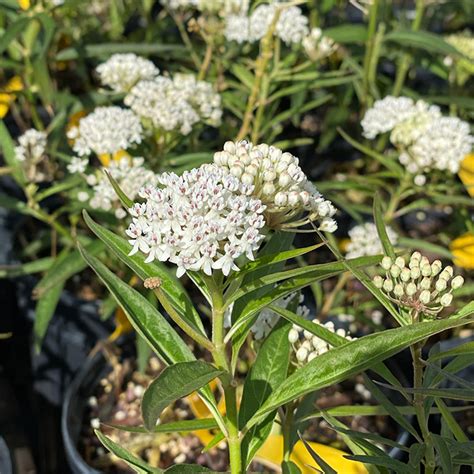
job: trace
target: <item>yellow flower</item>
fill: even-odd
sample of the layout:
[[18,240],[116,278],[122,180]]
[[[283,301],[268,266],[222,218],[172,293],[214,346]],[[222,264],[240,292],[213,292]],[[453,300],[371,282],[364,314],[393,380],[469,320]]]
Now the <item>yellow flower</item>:
[[121,335],[126,334],[132,331],[132,327],[125,313],[121,307],[116,310],[114,318],[116,327],[115,329],[108,339],[112,342],[118,339]]
[[31,4],[30,0],[18,0],[18,3],[21,9],[24,10],[28,10],[30,8]]
[[461,164],[460,170],[459,170],[458,174],[461,180],[465,186],[470,196],[474,197],[474,153],[466,155]]
[[23,88],[23,84],[22,80],[20,76],[14,76],[8,82],[0,93],[0,119],[5,117],[9,110],[11,103],[17,98],[15,93],[21,91]]
[[112,154],[105,153],[107,154],[104,154],[98,155],[98,157],[102,165],[106,167],[109,166],[111,160],[115,161],[119,161],[121,159],[125,157],[127,158],[131,158],[129,154],[124,150],[120,150]]
[[467,269],[474,269],[474,233],[470,232],[467,232],[451,242],[450,249],[453,255],[453,261],[456,266]]

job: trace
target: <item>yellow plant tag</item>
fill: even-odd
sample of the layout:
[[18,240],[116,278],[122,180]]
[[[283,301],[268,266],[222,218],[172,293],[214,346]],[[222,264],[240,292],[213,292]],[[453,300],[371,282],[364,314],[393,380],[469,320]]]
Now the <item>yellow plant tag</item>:
[[470,196],[474,198],[474,153],[466,155],[461,164],[460,170],[459,170],[458,174],[461,180],[465,186]]
[[451,242],[450,247],[451,252],[453,255],[453,261],[456,266],[467,269],[474,269],[474,233],[470,232],[467,232]]

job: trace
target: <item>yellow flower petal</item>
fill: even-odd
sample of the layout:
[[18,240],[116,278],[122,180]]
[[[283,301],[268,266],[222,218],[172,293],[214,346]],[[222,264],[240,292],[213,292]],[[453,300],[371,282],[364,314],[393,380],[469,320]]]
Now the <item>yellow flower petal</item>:
[[30,0],[18,0],[18,3],[21,9],[23,10],[27,10],[29,9],[31,4],[30,5]]
[[466,155],[461,164],[460,170],[459,170],[458,174],[461,180],[465,186],[470,196],[474,197],[474,153]]
[[125,313],[120,306],[115,313],[115,321],[116,327],[112,334],[108,337],[109,341],[114,341],[124,334],[131,332],[133,328],[132,327]]
[[469,232],[462,235],[451,242],[450,247],[451,252],[453,255],[453,261],[456,266],[467,269],[474,269],[474,233]]
[[0,119],[4,118],[7,114],[13,101],[17,98],[15,92],[23,90],[23,84],[22,80],[20,76],[15,76],[11,78],[0,93]]

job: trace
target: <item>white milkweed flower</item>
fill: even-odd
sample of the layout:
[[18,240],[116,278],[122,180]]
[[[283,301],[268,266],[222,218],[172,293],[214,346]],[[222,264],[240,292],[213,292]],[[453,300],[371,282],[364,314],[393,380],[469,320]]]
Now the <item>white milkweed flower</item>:
[[247,15],[237,14],[232,14],[225,17],[225,27],[224,34],[225,38],[229,41],[235,41],[240,44],[244,43],[249,41],[250,35],[250,19]]
[[133,220],[126,232],[132,247],[131,254],[141,251],[147,255],[146,261],[150,262],[154,260],[169,261],[177,265],[177,276],[182,276],[187,270],[196,271],[200,270],[210,276],[214,270],[221,270],[225,276],[233,270],[237,271],[236,259],[243,255],[252,260],[264,236],[261,231],[265,223],[263,215],[265,208],[261,201],[245,194],[248,189],[236,178],[217,165],[206,164],[186,172],[181,176],[171,173],[164,173],[158,176],[158,183],[164,187],[146,186],[139,192],[139,196],[147,201],[141,204],[137,203],[129,210]]
[[142,127],[139,118],[132,111],[116,106],[110,106],[108,107],[98,107],[90,114],[80,120],[78,126],[71,128],[67,134],[68,138],[74,141],[73,148],[76,153],[81,156],[89,155],[93,152],[98,155],[105,154],[112,154],[130,147],[131,145],[140,143],[142,139]]
[[171,10],[176,10],[193,8],[197,8],[198,4],[199,4],[199,0],[160,0],[160,3],[165,7]]
[[452,266],[443,267],[441,261],[437,260],[431,262],[419,252],[414,252],[407,263],[403,257],[396,258],[384,257],[381,265],[385,272],[385,279],[379,275],[373,278],[374,285],[378,288],[383,290],[392,301],[413,311],[418,315],[429,317],[435,317],[445,307],[450,305],[452,300],[452,291],[461,287],[465,281],[460,275],[453,278],[454,274]]
[[[316,357],[331,350],[332,346],[324,340],[294,324],[289,334],[289,340],[292,345],[294,356],[296,360],[296,364],[300,366],[312,360]],[[340,336],[345,338],[349,341],[354,340],[345,329],[341,328],[336,329],[333,322],[329,321],[322,323],[313,318],[312,322],[320,325],[332,332]]]
[[[287,44],[296,43],[301,43],[303,39],[309,32],[308,24],[308,20],[303,14],[300,8],[292,6],[287,8],[283,8],[277,21],[274,34]],[[272,23],[278,8],[278,3],[272,3],[259,5],[252,13],[250,17],[249,38],[250,42],[258,41],[265,36]]]
[[212,85],[206,82],[196,80],[193,75],[177,74],[173,79],[166,77],[160,76],[151,81],[141,81],[136,84],[125,97],[124,103],[146,122],[150,123],[153,128],[161,129],[166,131],[177,130],[184,135],[189,134],[195,124],[202,121],[214,126],[219,125],[222,114],[220,95],[213,91]]
[[135,84],[141,80],[150,80],[159,75],[159,69],[149,60],[132,53],[114,54],[106,61],[98,66],[96,70],[102,84],[109,87],[116,92],[128,92]]
[[414,102],[411,98],[389,96],[377,102],[367,112],[361,122],[366,138],[375,138],[378,134],[391,131],[390,141],[399,151],[399,160],[406,168],[408,172],[414,175],[415,184],[421,186],[426,182],[425,174],[433,170],[447,171],[451,173],[458,172],[462,159],[471,151],[474,141],[474,137],[470,135],[469,125],[455,117],[443,117],[440,110],[437,106],[432,106],[421,100]]
[[[140,157],[135,158],[123,157],[119,160],[110,162],[108,166],[104,168],[115,180],[124,194],[132,200],[137,197],[139,190],[146,184],[156,184],[157,180],[156,175],[151,171],[143,167],[144,159]],[[91,180],[93,194],[90,200],[90,207],[97,209],[102,209],[107,211],[114,210],[116,217],[121,219],[125,217],[126,213],[121,206],[120,201],[110,181],[103,171],[94,175],[89,175],[96,179]]]
[[319,229],[328,232],[334,232],[337,227],[336,221],[332,218],[336,211],[332,203],[324,198],[307,178],[299,165],[299,160],[291,154],[275,147],[264,144],[254,145],[244,140],[237,142],[226,141],[223,150],[214,154],[214,163],[227,170],[245,185],[252,186],[252,194],[266,205],[265,217],[267,225],[271,228],[279,228],[284,227],[291,228],[301,226],[314,221],[319,222]]
[[321,60],[331,55],[338,47],[338,45],[330,37],[324,36],[322,30],[319,28],[313,28],[307,36],[302,40],[302,44],[305,51],[309,58],[313,61]]
[[35,129],[29,129],[22,134],[18,139],[18,146],[15,147],[15,156],[18,161],[35,163],[42,159],[46,151],[47,139],[46,133]]
[[[354,226],[349,232],[350,241],[347,246],[346,257],[349,258],[355,258],[365,256],[371,256],[383,253],[383,247],[378,234],[375,223],[369,222]],[[390,242],[394,245],[398,242],[398,235],[391,227],[387,227],[386,231]]]
[[67,169],[70,173],[74,174],[79,173],[84,173],[86,170],[88,163],[88,159],[84,159],[77,157],[72,157],[71,162],[67,165]]

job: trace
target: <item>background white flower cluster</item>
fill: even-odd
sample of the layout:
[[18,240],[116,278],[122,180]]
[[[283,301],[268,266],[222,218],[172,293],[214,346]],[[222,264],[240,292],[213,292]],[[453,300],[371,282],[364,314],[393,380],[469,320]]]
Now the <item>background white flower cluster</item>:
[[367,111],[361,123],[365,137],[372,139],[382,133],[391,131],[390,141],[399,151],[399,160],[406,168],[408,172],[415,175],[415,184],[422,185],[426,182],[425,174],[433,170],[448,171],[452,173],[458,172],[460,163],[471,150],[474,143],[474,138],[470,133],[469,124],[456,117],[450,117],[442,116],[440,109],[421,100],[415,102],[412,98],[387,96],[383,99],[375,102],[372,108]]
[[[355,258],[365,256],[371,256],[381,254],[383,253],[383,247],[378,234],[377,229],[375,224],[371,222],[367,222],[353,227],[348,233],[350,241],[349,242],[346,249],[346,258]],[[390,226],[386,226],[386,231],[389,239],[393,246],[398,242],[398,235]]]

